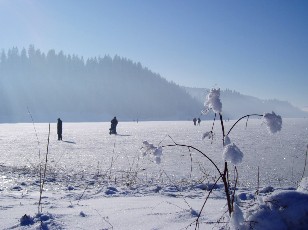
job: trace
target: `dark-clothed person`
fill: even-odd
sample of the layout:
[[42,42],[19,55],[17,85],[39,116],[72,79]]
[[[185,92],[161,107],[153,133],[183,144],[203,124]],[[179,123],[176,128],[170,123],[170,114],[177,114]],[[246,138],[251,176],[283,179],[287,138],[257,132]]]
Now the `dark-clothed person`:
[[62,121],[59,117],[57,123],[57,128],[58,140],[62,140]]
[[118,121],[115,116],[111,121],[111,128],[108,130],[110,130],[110,134],[117,134],[116,129],[117,123],[118,125]]
[[195,117],[193,120],[194,125],[196,125],[197,119]]

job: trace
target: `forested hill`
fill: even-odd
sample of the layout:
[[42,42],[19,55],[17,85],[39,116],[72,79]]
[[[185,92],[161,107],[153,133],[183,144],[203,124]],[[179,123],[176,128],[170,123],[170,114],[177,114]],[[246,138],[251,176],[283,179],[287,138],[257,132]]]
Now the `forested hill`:
[[189,119],[200,114],[203,104],[190,96],[185,90],[174,83],[168,81],[157,74],[144,67],[139,63],[135,63],[130,60],[117,56],[113,57],[107,56],[85,60],[75,55],[67,55],[62,52],[49,51],[45,54],[31,45],[27,50],[14,48],[7,51],[2,50],[0,62],[0,122],[27,122],[31,121],[28,111],[29,110],[35,122],[55,122],[59,116],[65,121],[108,121],[115,115],[121,120],[178,120]]

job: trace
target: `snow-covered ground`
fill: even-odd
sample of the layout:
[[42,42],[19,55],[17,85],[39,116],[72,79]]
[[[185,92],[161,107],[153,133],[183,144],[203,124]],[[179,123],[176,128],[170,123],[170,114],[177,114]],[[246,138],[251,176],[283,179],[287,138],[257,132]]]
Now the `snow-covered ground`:
[[[208,194],[209,189],[219,175],[216,170],[205,157],[192,149],[181,147],[164,147],[160,164],[156,164],[154,156],[143,154],[145,150],[142,143],[146,140],[156,146],[163,146],[176,143],[194,146],[207,155],[223,170],[223,148],[220,121],[215,122],[213,139],[202,139],[203,133],[211,131],[213,121],[202,121],[200,126],[194,126],[192,121],[170,122],[120,122],[117,130],[119,135],[108,135],[109,123],[67,123],[63,122],[63,141],[57,141],[56,124],[51,124],[50,143],[48,144],[48,124],[0,124],[0,229],[179,229],[194,229],[196,219]],[[308,140],[308,119],[283,119],[282,130],[274,135],[269,133],[261,119],[250,119],[246,125],[246,120],[237,124],[229,136],[244,154],[243,162],[237,166],[239,177],[236,203],[243,213],[244,222],[241,222],[241,216],[238,211],[233,219],[235,225],[248,230],[250,226],[256,229],[286,229],[296,226],[300,229],[308,229],[308,202],[307,187],[308,181],[304,180],[297,191],[298,185],[303,173]],[[204,208],[199,221],[200,229],[224,229],[228,227],[229,220],[222,181],[219,181]],[[44,186],[42,212],[38,215],[38,208],[40,181],[39,164],[44,167],[48,146],[46,182]],[[258,166],[260,178],[260,194],[256,196],[258,176]],[[229,130],[235,121],[225,121],[225,129]],[[233,167],[229,164],[230,177],[233,177]],[[271,221],[267,221],[265,217],[271,217]],[[280,204],[281,199],[286,203]]]

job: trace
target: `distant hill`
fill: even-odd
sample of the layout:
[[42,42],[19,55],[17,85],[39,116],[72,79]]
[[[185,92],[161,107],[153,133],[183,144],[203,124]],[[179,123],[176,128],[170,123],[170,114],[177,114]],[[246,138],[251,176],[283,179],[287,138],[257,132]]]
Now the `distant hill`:
[[[46,54],[31,45],[27,50],[15,48],[10,49],[6,52],[2,50],[0,58],[0,122],[30,122],[31,118],[27,111],[30,112],[35,122],[55,122],[59,116],[64,122],[73,121],[109,121],[116,115],[120,121],[145,120],[190,120],[194,117],[200,116],[200,111],[204,108],[203,103],[208,89],[182,87],[163,78],[140,64],[119,56],[111,57],[107,55],[103,57],[84,59],[75,55],[66,55],[61,51],[57,53],[52,49]],[[274,111],[284,117],[307,117],[307,113],[296,108],[289,103],[276,100],[261,100],[254,97],[248,96],[230,90],[226,90],[221,93],[224,117],[232,119],[250,113],[260,113]],[[212,115],[207,118],[212,120]]]
[[144,67],[139,63],[135,63],[130,60],[117,56],[113,57],[107,56],[85,60],[75,55],[66,55],[61,51],[57,53],[51,49],[46,55],[32,45],[27,50],[23,48],[20,52],[16,47],[6,51],[2,50],[0,58],[0,122],[31,122],[28,112],[28,108],[35,122],[55,122],[57,118],[61,117],[63,121],[109,121],[116,115],[120,121],[127,120],[179,120],[190,119],[200,113],[203,104],[192,97],[182,88],[173,82],[169,82],[157,74]]
[[[221,99],[223,107],[223,113],[225,118],[235,119],[240,117],[244,115],[256,113],[258,114],[262,114],[265,112],[274,112],[286,118],[295,118],[308,117],[308,113],[301,110],[295,107],[288,102],[284,101],[274,100],[262,100],[255,97],[244,95],[238,92],[227,89],[225,90],[221,90]],[[200,101],[200,103],[204,103],[206,96],[210,89],[202,88],[197,88],[183,87],[191,96]]]

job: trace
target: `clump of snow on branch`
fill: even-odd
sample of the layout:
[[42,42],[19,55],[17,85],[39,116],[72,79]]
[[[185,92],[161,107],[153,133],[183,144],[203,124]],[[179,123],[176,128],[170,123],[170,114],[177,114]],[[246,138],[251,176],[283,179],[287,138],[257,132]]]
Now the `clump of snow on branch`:
[[142,155],[145,157],[146,155],[150,155],[153,156],[156,163],[159,164],[161,163],[162,149],[162,147],[161,146],[157,147],[147,141],[143,141],[143,147],[141,148],[142,150],[145,149],[145,150]]
[[224,138],[224,146],[231,144],[231,142],[230,138],[226,135]]
[[202,138],[203,141],[205,138],[212,139],[213,137],[213,133],[214,132],[211,131],[203,133]]
[[233,143],[234,144],[229,144],[224,147],[223,152],[223,159],[226,161],[231,161],[232,164],[237,165],[241,163],[244,155],[237,146]]
[[273,112],[271,113],[265,113],[263,116],[264,123],[266,124],[269,131],[273,134],[281,130],[282,124],[282,120],[281,116],[277,115]]
[[212,109],[215,113],[221,113],[222,111],[222,104],[220,100],[220,88],[216,89],[212,88],[206,98],[204,105],[206,108],[204,112],[205,114],[208,110]]

